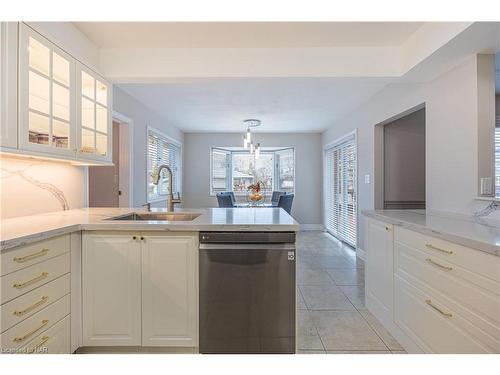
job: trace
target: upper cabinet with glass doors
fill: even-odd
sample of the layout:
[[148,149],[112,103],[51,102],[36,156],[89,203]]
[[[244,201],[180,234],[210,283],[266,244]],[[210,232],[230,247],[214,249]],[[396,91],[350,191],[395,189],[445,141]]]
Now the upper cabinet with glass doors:
[[111,85],[101,77],[25,24],[20,22],[19,37],[19,112],[18,137],[19,149],[42,155],[98,164],[109,164],[111,160]]
[[75,60],[52,43],[22,23],[20,30],[19,61],[19,145],[21,149],[36,151],[53,155],[76,156],[75,150],[76,146],[75,132],[76,114],[74,94],[75,90]]
[[80,157],[102,160],[111,160],[110,150],[112,146],[111,128],[112,123],[110,107],[111,101],[111,93],[110,84],[94,72],[77,62],[77,96],[78,114],[77,118],[78,132],[78,152]]

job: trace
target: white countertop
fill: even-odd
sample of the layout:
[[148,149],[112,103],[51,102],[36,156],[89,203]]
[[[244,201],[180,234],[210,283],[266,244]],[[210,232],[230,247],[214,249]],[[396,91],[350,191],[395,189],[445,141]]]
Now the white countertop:
[[[0,251],[58,235],[81,230],[114,230],[161,231],[299,231],[299,225],[290,215],[280,208],[219,208],[197,209],[175,209],[176,212],[201,213],[201,215],[191,221],[123,221],[107,220],[109,218],[134,212],[145,212],[145,209],[131,208],[86,208],[7,219],[0,222]],[[153,213],[165,211],[160,209],[152,209]]]
[[481,219],[477,219],[466,217],[459,215],[434,213],[423,210],[366,210],[362,212],[365,216],[381,220],[392,224],[397,225],[425,234],[489,253],[495,255],[500,256],[500,228],[481,222]]

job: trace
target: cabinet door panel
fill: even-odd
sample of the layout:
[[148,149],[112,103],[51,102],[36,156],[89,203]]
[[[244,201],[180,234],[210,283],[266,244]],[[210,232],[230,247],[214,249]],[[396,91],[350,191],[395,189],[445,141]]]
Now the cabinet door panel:
[[197,282],[198,278],[197,257],[197,236],[147,236],[143,242],[142,265],[142,291],[143,301],[142,346],[167,346],[190,347],[198,345],[198,293]]
[[18,121],[17,112],[17,89],[18,47],[18,24],[15,22],[0,22],[0,146],[16,149],[18,145],[17,132]]
[[61,157],[74,159],[76,155],[75,133],[76,129],[75,86],[75,59],[44,37],[25,24],[20,22],[19,31],[19,97],[18,110],[19,122],[18,131],[19,137],[18,142],[20,150],[35,151],[47,156]]
[[367,255],[366,270],[366,290],[367,302],[370,307],[370,302],[376,311],[372,311],[377,315],[377,311],[383,314],[385,319],[392,320],[393,312],[393,232],[392,225],[373,220],[367,220],[366,251]]
[[133,234],[98,234],[84,233],[83,238],[82,263],[83,317],[83,345],[88,346],[135,346],[141,344],[141,275],[140,264],[141,254],[140,243],[133,239]]

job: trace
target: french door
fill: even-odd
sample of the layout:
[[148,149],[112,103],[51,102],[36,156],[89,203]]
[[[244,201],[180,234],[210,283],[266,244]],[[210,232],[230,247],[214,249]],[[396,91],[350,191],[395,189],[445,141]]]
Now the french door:
[[333,235],[342,241],[356,248],[357,228],[357,201],[356,162],[357,156],[355,135],[353,134],[339,142],[325,149],[325,219],[326,229]]

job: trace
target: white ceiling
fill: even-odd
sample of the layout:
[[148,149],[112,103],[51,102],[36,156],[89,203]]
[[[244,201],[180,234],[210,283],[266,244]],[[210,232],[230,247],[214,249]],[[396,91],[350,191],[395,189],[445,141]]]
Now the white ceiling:
[[163,116],[167,121],[185,132],[244,132],[243,120],[249,118],[259,118],[263,124],[255,131],[260,132],[320,132],[331,126],[337,117],[352,110],[385,86],[390,79],[332,78],[220,78],[216,79],[177,79],[165,84],[118,84],[122,89]]
[[103,48],[254,48],[337,47],[399,46],[424,23],[418,22],[76,22],[75,25],[97,46]]

